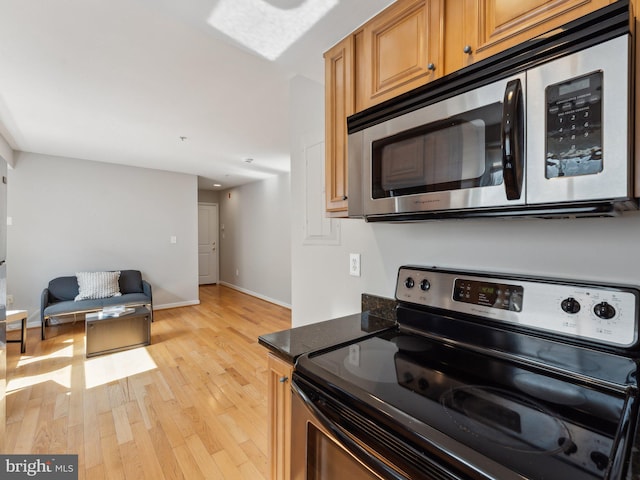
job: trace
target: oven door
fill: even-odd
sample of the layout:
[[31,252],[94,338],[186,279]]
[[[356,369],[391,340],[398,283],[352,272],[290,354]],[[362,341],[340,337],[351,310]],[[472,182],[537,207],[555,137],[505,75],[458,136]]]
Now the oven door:
[[362,162],[361,186],[356,174],[353,180],[350,173],[350,198],[362,190],[363,212],[366,217],[393,214],[406,214],[437,211],[505,207],[523,205],[525,200],[524,183],[524,112],[526,85],[523,73],[466,92],[371,126],[349,135],[349,150],[350,162]]
[[292,383],[292,409],[291,480],[332,480],[338,478],[344,478],[380,480],[387,478],[404,479],[407,478],[369,451],[356,440],[346,435],[326,417],[320,413],[297,385]]
[[324,395],[295,373],[292,383],[291,454],[291,480],[334,480],[338,478],[365,480],[406,480],[418,478],[426,480],[467,480],[471,477],[459,475],[425,458],[424,454],[390,434],[362,415],[336,399]]

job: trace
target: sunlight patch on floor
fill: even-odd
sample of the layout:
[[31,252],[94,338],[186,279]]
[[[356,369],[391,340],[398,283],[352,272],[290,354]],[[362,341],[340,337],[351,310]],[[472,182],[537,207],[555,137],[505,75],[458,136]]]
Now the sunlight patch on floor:
[[52,381],[58,384],[66,389],[70,389],[71,385],[71,365],[68,365],[59,369],[36,375],[13,378],[8,381],[6,391],[8,393],[39,384]]
[[45,361],[49,361],[53,359],[60,358],[69,358],[73,357],[73,346],[72,344],[68,346],[57,350],[49,354],[45,355],[36,355],[34,356],[22,355],[18,361],[17,368],[23,367],[35,363]]
[[104,355],[91,358],[85,361],[85,388],[88,389],[127,377],[155,369],[158,367],[145,348],[138,348]]

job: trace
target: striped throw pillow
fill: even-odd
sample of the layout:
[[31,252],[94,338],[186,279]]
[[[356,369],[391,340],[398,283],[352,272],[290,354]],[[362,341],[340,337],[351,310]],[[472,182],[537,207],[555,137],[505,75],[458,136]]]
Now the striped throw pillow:
[[79,290],[79,294],[73,299],[76,301],[88,299],[95,299],[120,296],[119,284],[120,270],[113,272],[76,272]]

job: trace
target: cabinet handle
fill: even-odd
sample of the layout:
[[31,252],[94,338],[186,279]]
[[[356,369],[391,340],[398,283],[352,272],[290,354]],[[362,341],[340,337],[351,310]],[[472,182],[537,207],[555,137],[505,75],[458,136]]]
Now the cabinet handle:
[[349,198],[347,197],[346,195],[342,197],[342,200],[345,201]]
[[471,54],[472,52],[472,47],[470,45],[466,45],[465,47],[464,45],[463,52],[466,54]]
[[437,70],[436,69],[436,67],[434,63],[429,63],[427,66],[428,70],[433,71]]
[[288,377],[286,376],[284,376],[279,379],[280,384],[281,383],[286,383],[288,381]]

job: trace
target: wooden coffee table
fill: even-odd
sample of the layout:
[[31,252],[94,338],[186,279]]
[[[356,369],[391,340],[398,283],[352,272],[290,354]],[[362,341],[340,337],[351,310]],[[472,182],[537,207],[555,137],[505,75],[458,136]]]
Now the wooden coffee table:
[[151,312],[145,307],[135,307],[135,312],[117,317],[103,317],[100,312],[88,313],[85,318],[86,330],[86,356],[89,357],[133,348],[150,344],[150,334]]

